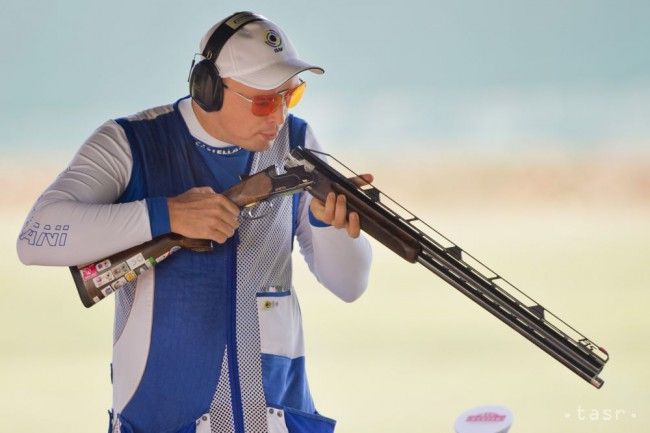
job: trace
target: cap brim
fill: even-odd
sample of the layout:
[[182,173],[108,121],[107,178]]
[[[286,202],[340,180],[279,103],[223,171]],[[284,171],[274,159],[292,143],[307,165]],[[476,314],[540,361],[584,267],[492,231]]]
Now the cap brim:
[[275,63],[262,68],[255,72],[229,77],[247,86],[262,90],[269,90],[277,88],[296,75],[305,71],[310,71],[319,75],[324,73],[324,69],[298,59],[292,59],[292,60]]

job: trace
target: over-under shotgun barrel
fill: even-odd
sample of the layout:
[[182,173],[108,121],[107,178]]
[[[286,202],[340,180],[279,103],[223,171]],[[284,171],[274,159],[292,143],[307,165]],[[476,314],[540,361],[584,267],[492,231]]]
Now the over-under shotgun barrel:
[[[360,217],[361,229],[410,263],[418,262],[450,284],[595,387],[600,388],[604,382],[598,377],[609,357],[606,351],[591,341],[476,259],[373,186],[356,183],[336,170],[323,160],[322,156],[335,159],[329,155],[303,148],[297,148],[291,152],[290,166],[303,166],[314,175],[314,183],[306,190],[323,201],[329,192],[344,193],[347,199],[348,212],[357,212]],[[445,246],[423,231],[425,227],[443,238]],[[393,209],[383,202],[388,199],[401,209]],[[410,216],[406,218],[402,216],[405,210]]]

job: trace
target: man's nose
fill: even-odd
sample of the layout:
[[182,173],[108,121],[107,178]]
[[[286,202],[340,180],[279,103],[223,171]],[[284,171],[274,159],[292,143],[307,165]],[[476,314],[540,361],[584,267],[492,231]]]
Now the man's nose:
[[273,122],[277,125],[282,125],[285,121],[288,110],[285,99],[283,97],[280,104],[269,116],[269,121]]

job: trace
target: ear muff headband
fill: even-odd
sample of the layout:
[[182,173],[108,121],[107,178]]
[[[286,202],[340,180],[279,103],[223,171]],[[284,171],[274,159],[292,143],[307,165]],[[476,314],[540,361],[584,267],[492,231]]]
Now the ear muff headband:
[[237,32],[243,26],[251,22],[264,20],[264,18],[251,12],[244,11],[235,13],[224,20],[213,32],[205,46],[202,55],[203,59],[195,65],[193,60],[190,72],[189,80],[189,88],[192,99],[205,111],[212,112],[220,110],[223,104],[223,82],[216,65],[216,60],[220,52],[229,38]]

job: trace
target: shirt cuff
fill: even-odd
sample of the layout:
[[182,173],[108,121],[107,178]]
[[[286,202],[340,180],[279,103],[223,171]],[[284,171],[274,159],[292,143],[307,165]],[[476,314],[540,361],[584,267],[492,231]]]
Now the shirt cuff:
[[146,202],[148,210],[150,227],[152,238],[154,238],[164,234],[170,233],[171,231],[167,201],[166,197],[152,197],[146,198]]
[[308,214],[309,220],[311,225],[315,227],[329,227],[330,225],[322,221],[317,219],[313,214],[311,210],[312,209],[309,209]]

